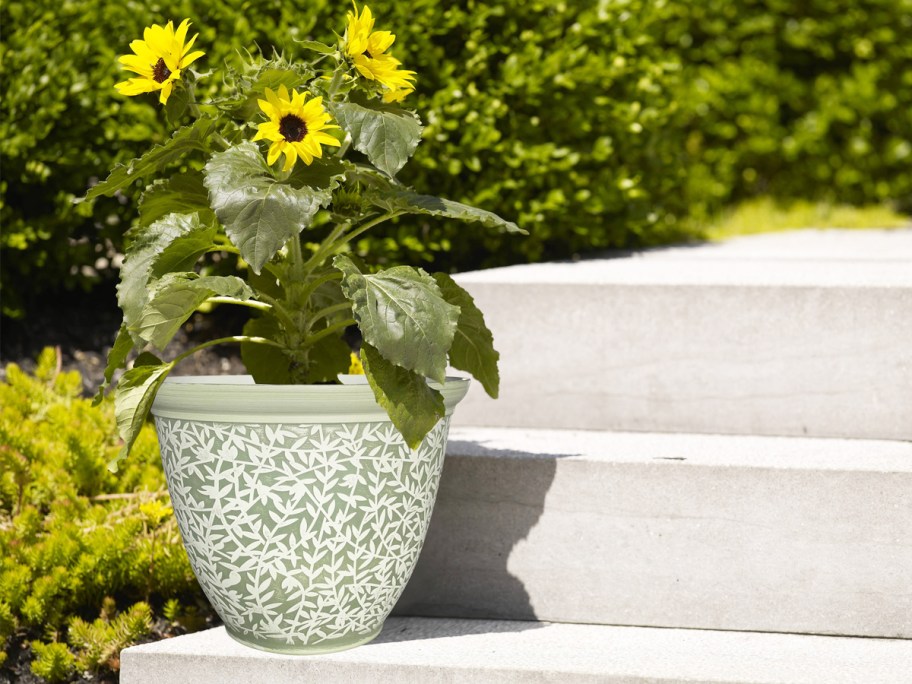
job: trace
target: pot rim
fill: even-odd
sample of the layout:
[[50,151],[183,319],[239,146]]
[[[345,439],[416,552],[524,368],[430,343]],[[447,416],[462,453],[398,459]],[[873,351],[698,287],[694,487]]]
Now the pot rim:
[[[210,376],[169,376],[159,388],[150,412],[156,417],[213,422],[248,423],[278,423],[371,422],[389,419],[385,410],[377,403],[372,390],[368,384],[312,385],[283,385],[255,384],[251,375],[214,375]],[[429,385],[442,393],[448,416],[452,413],[456,405],[467,393],[470,383],[468,378],[457,376],[447,376],[445,384],[429,381]]]

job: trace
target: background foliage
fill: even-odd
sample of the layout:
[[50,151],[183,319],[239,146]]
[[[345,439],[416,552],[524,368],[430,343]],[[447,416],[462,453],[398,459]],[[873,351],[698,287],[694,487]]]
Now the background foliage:
[[[482,229],[411,217],[360,243],[359,250],[369,261],[431,262],[431,268],[458,269],[562,257],[602,248],[659,243],[693,232],[703,219],[732,201],[758,194],[859,203],[893,200],[912,206],[912,40],[912,0],[706,0],[600,0],[586,3],[561,0],[415,0],[409,3],[371,2],[382,24],[399,35],[393,52],[419,74],[418,92],[408,100],[426,120],[425,141],[400,177],[422,191],[476,204],[517,221],[533,235],[522,239],[486,235]],[[93,180],[170,133],[152,98],[119,98],[111,86],[122,77],[115,60],[150,22],[191,17],[207,55],[200,69],[258,45],[268,53],[275,46],[294,56],[297,38],[333,40],[332,29],[341,30],[347,5],[319,0],[253,0],[92,3],[87,0],[4,2],[2,60],[7,116],[0,125],[3,161],[2,303],[6,315],[21,313],[29,298],[58,286],[87,287],[114,274],[110,266],[122,246],[122,235],[136,215],[137,188],[91,205],[71,205]]]
[[35,376],[28,376],[12,364],[6,368],[7,381],[0,384],[0,644],[0,673],[15,681],[32,658],[31,671],[50,681],[62,681],[78,673],[108,673],[118,668],[120,648],[152,635],[199,627],[210,610],[193,576],[172,515],[152,427],[146,426],[128,463],[115,476],[105,466],[119,450],[110,406],[93,407],[88,400],[79,398],[82,387],[78,374],[57,372],[57,355],[50,348],[41,355]]

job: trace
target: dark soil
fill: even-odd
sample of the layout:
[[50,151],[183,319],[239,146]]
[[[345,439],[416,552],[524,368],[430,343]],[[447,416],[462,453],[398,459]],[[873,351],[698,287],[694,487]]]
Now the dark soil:
[[[44,347],[58,347],[61,370],[78,370],[83,378],[84,394],[93,395],[102,382],[106,359],[122,320],[113,286],[99,286],[89,294],[80,292],[63,292],[30,304],[27,318],[22,320],[0,319],[0,380],[5,379],[5,365],[15,363],[27,371],[34,369],[36,358]],[[248,314],[238,307],[222,306],[206,316],[197,314],[185,324],[161,356],[170,359],[197,344],[221,336],[240,333]],[[224,345],[203,350],[180,363],[175,369],[174,375],[245,374],[237,345]]]

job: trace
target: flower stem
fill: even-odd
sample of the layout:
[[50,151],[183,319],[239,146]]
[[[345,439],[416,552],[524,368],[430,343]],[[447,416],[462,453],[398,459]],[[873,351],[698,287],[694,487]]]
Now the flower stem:
[[309,323],[312,329],[314,323],[324,318],[332,315],[332,314],[351,309],[352,305],[351,303],[346,301],[338,304],[326,307],[316,312],[310,319]]
[[308,348],[312,346],[322,339],[347,328],[347,327],[356,323],[354,319],[350,318],[327,327],[318,332],[313,335],[307,337],[301,347]]
[[234,304],[264,311],[270,310],[273,308],[271,304],[254,300],[242,300],[230,297],[220,296],[215,296],[207,298],[206,303],[214,303]]
[[259,344],[263,344],[280,348],[284,348],[279,343],[262,337],[248,336],[238,335],[240,336],[231,336],[215,339],[201,344],[177,356],[171,363],[175,365],[184,359],[199,351],[212,346],[229,343],[242,343],[247,342]]

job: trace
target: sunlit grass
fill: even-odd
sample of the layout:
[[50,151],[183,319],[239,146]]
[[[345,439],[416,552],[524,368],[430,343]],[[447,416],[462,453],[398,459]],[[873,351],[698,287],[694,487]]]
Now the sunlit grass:
[[880,205],[857,207],[799,200],[784,203],[768,198],[759,198],[743,202],[724,213],[703,229],[703,236],[710,240],[718,240],[742,235],[812,228],[868,229],[875,228],[895,228],[912,226],[912,217],[898,213],[888,206]]

